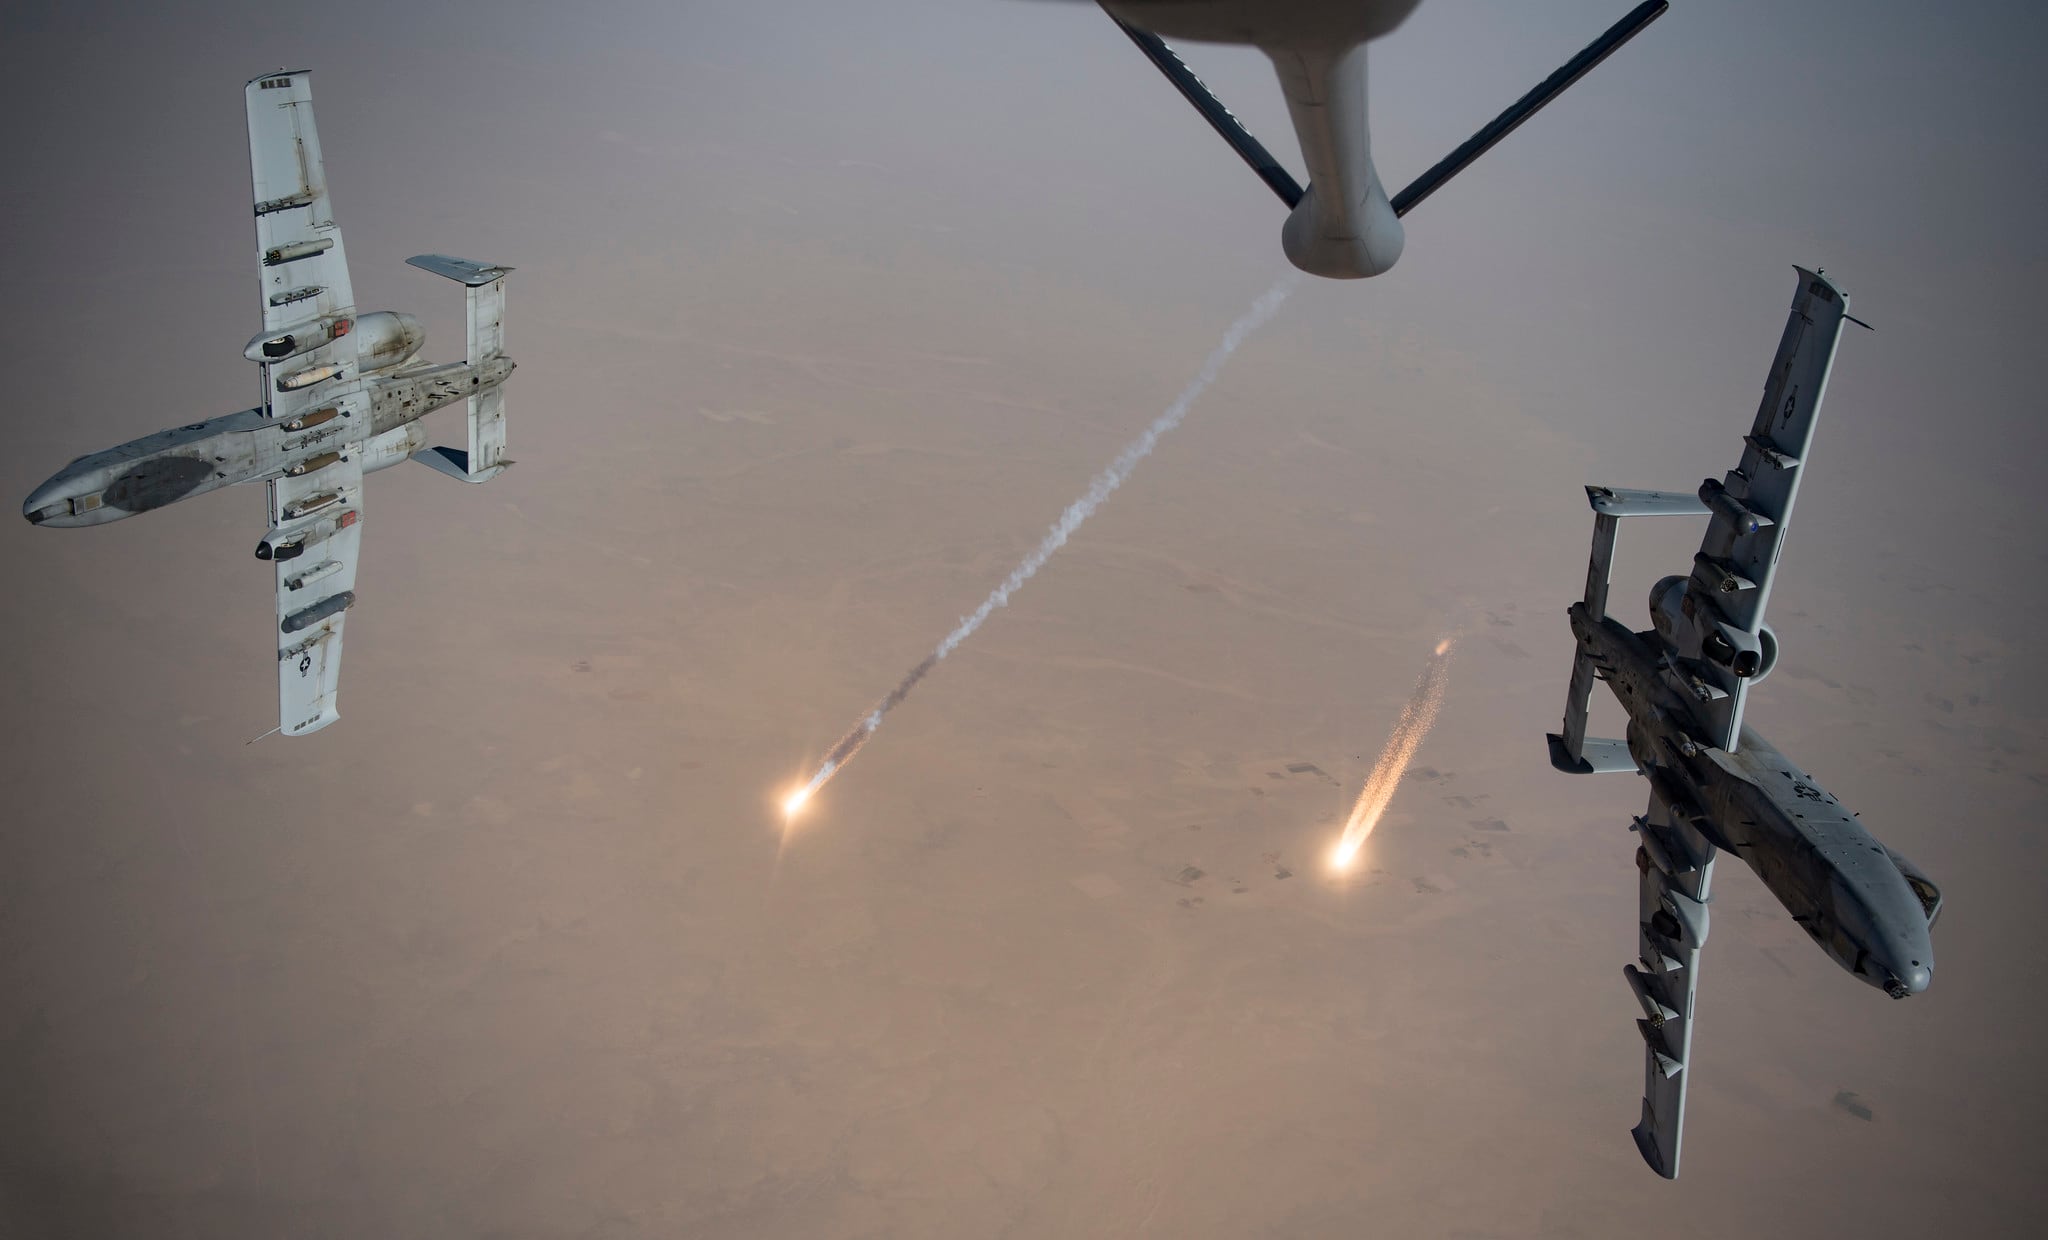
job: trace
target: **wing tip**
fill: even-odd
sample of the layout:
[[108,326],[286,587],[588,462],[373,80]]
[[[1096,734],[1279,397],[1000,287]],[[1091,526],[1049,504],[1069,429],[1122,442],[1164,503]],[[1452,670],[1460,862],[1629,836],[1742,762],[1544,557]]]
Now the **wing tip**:
[[253,94],[264,89],[277,89],[295,87],[309,89],[310,69],[279,68],[259,74],[245,81],[245,93]]
[[507,265],[478,262],[441,254],[423,254],[406,258],[406,264],[459,282],[471,287],[481,287],[503,278],[515,269]]
[[278,733],[287,737],[303,737],[320,731],[338,720],[339,714],[335,706],[328,704],[315,718],[295,724],[282,726]]
[[1631,1133],[1640,1154],[1652,1170],[1667,1180],[1675,1180],[1678,1174],[1677,1161],[1675,1150],[1668,1161],[1658,1143],[1654,1115],[1647,1097],[1643,1102],[1642,1117]]

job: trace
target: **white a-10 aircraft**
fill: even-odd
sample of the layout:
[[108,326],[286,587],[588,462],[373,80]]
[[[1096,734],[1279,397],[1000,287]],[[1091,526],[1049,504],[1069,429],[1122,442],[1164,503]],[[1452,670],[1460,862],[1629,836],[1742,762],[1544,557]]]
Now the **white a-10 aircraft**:
[[[1646,1046],[1646,1086],[1635,1141],[1650,1167],[1670,1179],[1678,1174],[1700,950],[1708,935],[1713,860],[1722,849],[1740,857],[1827,955],[1857,978],[1900,999],[1926,990],[1933,974],[1931,931],[1942,900],[1938,887],[1914,864],[1876,839],[1834,797],[1743,723],[1746,690],[1772,672],[1779,644],[1764,616],[1843,323],[1850,320],[1847,296],[1825,275],[1802,268],[1788,321],[1738,468],[1688,494],[1587,487],[1596,520],[1585,598],[1568,612],[1577,644],[1562,733],[1548,736],[1553,764],[1570,773],[1639,771],[1649,779],[1649,808],[1633,825],[1640,842],[1639,961],[1624,972],[1645,1017],[1637,1023]],[[1620,517],[1704,513],[1712,518],[1689,575],[1664,577],[1650,591],[1651,630],[1634,633],[1605,614],[1610,567]],[[1595,678],[1605,681],[1629,714],[1625,741],[1586,737],[1588,698]]]
[[[1100,5],[1290,209],[1281,237],[1288,260],[1306,272],[1335,279],[1381,275],[1395,264],[1404,247],[1403,216],[1668,9],[1668,0],[1646,0],[1468,140],[1399,192],[1389,198],[1373,165],[1367,115],[1366,44],[1397,29],[1421,0],[1099,0]],[[1162,40],[1160,36],[1256,46],[1272,60],[1283,90],[1310,179],[1304,190]]]
[[[245,355],[263,368],[263,406],[167,430],[74,461],[33,492],[22,506],[26,519],[40,526],[88,526],[114,521],[236,483],[267,482],[270,525],[255,554],[274,565],[281,733],[303,736],[334,722],[344,621],[354,602],[365,474],[412,457],[463,481],[484,482],[507,467],[502,386],[515,365],[501,350],[505,269],[432,254],[407,259],[412,265],[461,282],[468,287],[468,354],[466,362],[437,364],[413,360],[425,340],[421,324],[408,313],[356,312],[342,240],[329,200],[306,71],[280,71],[248,81],[246,92],[263,330],[246,345]],[[422,416],[461,399],[468,403],[469,448],[427,448]]]

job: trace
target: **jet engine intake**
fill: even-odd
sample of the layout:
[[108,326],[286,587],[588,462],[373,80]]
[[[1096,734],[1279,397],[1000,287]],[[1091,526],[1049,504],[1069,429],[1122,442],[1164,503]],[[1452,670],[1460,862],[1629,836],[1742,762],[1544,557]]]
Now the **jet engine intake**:
[[1779,654],[1779,644],[1774,631],[1768,624],[1764,623],[1760,625],[1757,635],[1760,657],[1759,669],[1749,678],[1753,684],[1763,681],[1776,666]]
[[1775,636],[1766,626],[1755,635],[1727,623],[1709,595],[1697,595],[1691,589],[1691,578],[1667,575],[1654,585],[1649,596],[1649,608],[1654,629],[1667,643],[1683,652],[1689,647],[1680,635],[1699,632],[1699,653],[1744,679],[1761,679],[1775,664],[1778,650]]
[[1701,644],[1702,653],[1712,661],[1726,668],[1739,678],[1751,679],[1757,677],[1763,667],[1762,644],[1757,636],[1716,619],[1706,631]]

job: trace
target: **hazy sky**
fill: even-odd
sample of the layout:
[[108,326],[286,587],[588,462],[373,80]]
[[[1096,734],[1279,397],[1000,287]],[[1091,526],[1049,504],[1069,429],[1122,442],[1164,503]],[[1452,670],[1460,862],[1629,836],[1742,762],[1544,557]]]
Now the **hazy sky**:
[[[6,739],[0,758],[0,1233],[60,1236],[1215,1236],[2027,1235],[2042,1209],[2039,907],[2048,809],[2040,481],[2048,425],[2029,363],[2044,332],[2043,14],[2031,6],[1677,1],[1669,15],[1410,217],[1402,262],[1379,280],[1307,283],[1093,522],[907,702],[783,847],[772,800],[996,584],[1282,270],[1279,206],[1093,7],[1012,0],[773,4],[0,5],[2,492],[21,497],[73,456],[255,401],[243,344],[259,324],[241,83],[274,66],[307,67],[360,306],[420,313],[432,358],[461,353],[461,297],[401,261],[429,250],[509,264],[510,473],[475,489],[406,466],[373,477],[337,725],[309,740],[244,743],[276,722],[262,498],[249,487],[89,531],[0,524]],[[1931,992],[1896,1004],[1830,965],[1740,865],[1723,866],[1701,992],[1684,1180],[1657,1180],[1632,1149],[1642,1056],[1620,967],[1633,953],[1635,779],[1569,780],[1544,761],[1571,656],[1564,611],[1584,580],[1584,482],[1686,488],[1736,462],[1798,264],[1825,266],[1878,331],[1845,336],[1772,608],[1784,659],[1748,718],[1946,890]],[[1431,0],[1371,53],[1375,155],[1394,189],[1573,53],[1627,5]],[[1435,641],[1463,630],[1442,714],[1352,881],[1318,864]],[[1300,167],[1270,70],[1255,52],[1193,47],[1187,58],[1288,164]],[[1649,583],[1688,564],[1697,528],[1624,529],[1613,609],[1637,624]]]

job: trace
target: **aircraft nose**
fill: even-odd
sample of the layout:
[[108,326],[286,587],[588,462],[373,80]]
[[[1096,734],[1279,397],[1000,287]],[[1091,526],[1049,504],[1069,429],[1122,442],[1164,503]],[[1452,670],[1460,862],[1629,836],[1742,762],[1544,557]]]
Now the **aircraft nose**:
[[1931,967],[1915,960],[1911,965],[1891,978],[1885,989],[1896,1000],[1926,991],[1931,983]]
[[108,503],[101,488],[104,484],[91,472],[69,468],[48,480],[29,495],[22,505],[23,517],[35,526],[70,527],[103,523],[129,514]]
[[61,494],[62,489],[55,478],[33,491],[22,505],[23,516],[32,524],[41,525],[55,517],[68,516],[72,510],[68,498]]

